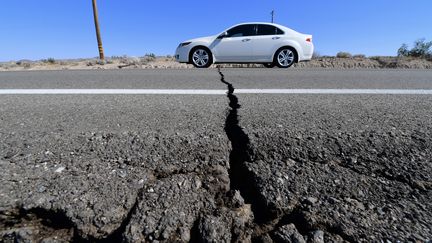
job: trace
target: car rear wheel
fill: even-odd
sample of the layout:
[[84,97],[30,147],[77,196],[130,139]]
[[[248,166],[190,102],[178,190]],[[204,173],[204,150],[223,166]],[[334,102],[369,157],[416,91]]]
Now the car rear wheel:
[[279,49],[276,53],[274,59],[274,64],[280,68],[288,68],[293,65],[296,59],[297,58],[296,53],[292,48],[288,47],[286,47]]
[[192,64],[197,68],[208,68],[213,62],[211,53],[207,48],[199,47],[192,50],[191,53],[190,59]]
[[276,65],[273,63],[264,63],[263,66],[267,68],[272,68]]

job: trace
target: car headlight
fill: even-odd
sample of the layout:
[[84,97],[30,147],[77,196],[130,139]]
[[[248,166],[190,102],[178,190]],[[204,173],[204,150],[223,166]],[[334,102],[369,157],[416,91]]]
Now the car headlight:
[[183,47],[188,45],[192,42],[182,42],[184,43],[180,43],[179,47]]

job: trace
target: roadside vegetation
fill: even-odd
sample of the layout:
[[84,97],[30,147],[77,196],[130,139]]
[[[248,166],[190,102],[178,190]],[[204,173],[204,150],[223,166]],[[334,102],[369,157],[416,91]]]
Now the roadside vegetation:
[[44,59],[40,60],[44,63],[53,64],[57,63],[55,62],[57,61],[53,58],[47,58],[49,59]]
[[410,50],[408,45],[404,44],[399,48],[397,53],[399,57],[410,57],[428,59],[426,60],[432,61],[432,41],[427,42],[425,38],[415,41],[413,46]]
[[348,52],[340,52],[338,53],[337,53],[336,57],[339,58],[352,58],[352,55]]
[[[316,51],[313,54],[312,60],[310,62],[294,64],[294,68],[314,68],[367,69],[392,68],[413,69],[432,69],[432,41],[426,41],[426,39],[419,39],[413,43],[412,48],[405,43],[398,49],[396,56],[367,56],[363,54],[352,54],[346,51],[342,51],[333,56],[325,56]],[[191,68],[191,65],[177,63],[172,55],[162,56],[156,56],[156,54],[149,52],[142,56],[136,57],[126,56],[128,55],[106,57],[104,61],[97,57],[93,58],[81,59],[57,60],[53,58],[48,58],[37,61],[28,60],[24,60],[5,62],[0,62],[0,71],[48,70],[65,70],[69,69],[73,70],[98,69],[135,69],[158,68]],[[261,64],[227,64],[223,67],[246,68],[250,68],[261,67]]]
[[363,54],[351,54],[350,52],[342,51],[337,53],[336,56],[323,56],[318,53],[320,52],[314,52],[313,57],[311,62],[297,64],[296,67],[305,68],[343,68],[347,69],[354,68],[369,68],[373,69],[380,68],[399,68],[432,69],[432,41],[426,41],[426,39],[420,39],[415,41],[411,49],[407,44],[403,44],[397,51],[397,56],[367,56]]

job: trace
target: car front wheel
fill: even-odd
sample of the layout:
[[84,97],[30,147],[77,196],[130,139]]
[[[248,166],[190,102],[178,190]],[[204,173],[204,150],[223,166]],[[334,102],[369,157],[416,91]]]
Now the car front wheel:
[[191,55],[190,59],[192,64],[197,68],[208,68],[212,63],[212,56],[211,52],[207,49],[205,48],[199,47],[197,48],[196,48],[191,51]]
[[288,47],[285,47],[278,50],[275,55],[274,60],[275,65],[276,65],[280,68],[288,68],[293,65],[297,57],[295,52],[292,48]]

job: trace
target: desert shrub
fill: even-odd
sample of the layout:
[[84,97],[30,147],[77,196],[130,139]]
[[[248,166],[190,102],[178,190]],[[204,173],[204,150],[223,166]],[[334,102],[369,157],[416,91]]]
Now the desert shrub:
[[353,58],[361,59],[365,59],[367,57],[363,54],[355,54],[357,55],[353,55]]
[[156,58],[156,55],[153,53],[146,53],[145,56],[146,57]]
[[402,44],[402,46],[398,49],[397,54],[399,56],[405,56],[403,57],[409,56],[409,54],[408,45],[406,44]]
[[167,55],[166,57],[170,59],[172,58],[172,55]]
[[352,55],[350,53],[346,52],[341,52],[337,53],[336,57],[341,58],[352,58]]
[[419,39],[421,40],[417,40],[414,44],[414,47],[410,50],[409,55],[413,57],[419,57],[426,58],[432,55],[432,51],[431,49],[432,45],[432,41],[428,42],[425,41],[425,39]]
[[30,68],[31,66],[30,62],[21,60],[19,61],[18,62],[17,60],[16,65],[24,67],[26,69]]
[[56,63],[56,60],[53,58],[47,58],[49,59],[44,59],[40,60],[44,63],[47,63],[52,64]]
[[149,53],[145,54],[145,56],[141,58],[141,60],[143,64],[148,64],[146,63],[152,62],[156,60],[156,55],[153,53]]
[[419,58],[432,59],[432,41],[426,42],[427,41],[423,38],[418,40],[414,42],[414,46],[410,51],[407,44],[403,44],[398,50],[398,56],[409,57],[415,57]]

